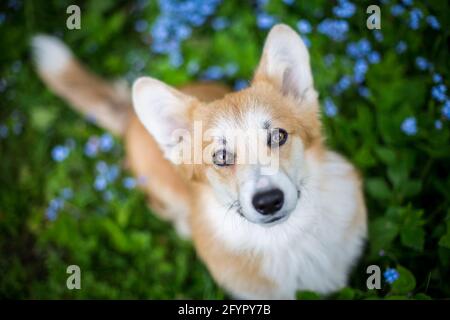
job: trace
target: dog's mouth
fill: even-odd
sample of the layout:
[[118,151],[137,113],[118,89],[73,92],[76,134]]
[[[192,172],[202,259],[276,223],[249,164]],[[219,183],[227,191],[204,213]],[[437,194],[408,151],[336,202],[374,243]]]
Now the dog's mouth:
[[262,221],[260,224],[266,227],[274,226],[275,225],[282,223],[287,220],[290,215],[289,213],[284,213],[277,215],[269,218],[269,219]]
[[264,223],[264,224],[268,224],[273,223],[282,219],[285,218],[286,215],[282,216],[276,217],[274,217],[265,222]]
[[244,214],[241,208],[240,207],[237,211],[237,212],[242,218],[254,224],[261,225],[265,227],[270,227],[284,222],[289,218],[290,214],[290,213],[286,212],[282,213],[278,213],[272,217],[268,217],[263,219],[259,219],[255,220],[248,217]]

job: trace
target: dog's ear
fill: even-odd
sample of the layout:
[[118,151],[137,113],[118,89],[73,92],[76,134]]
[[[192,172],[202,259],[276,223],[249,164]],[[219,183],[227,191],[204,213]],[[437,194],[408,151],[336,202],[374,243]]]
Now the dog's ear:
[[303,101],[310,101],[317,98],[317,94],[314,88],[308,50],[303,41],[297,33],[288,26],[283,24],[278,24],[272,28],[267,37],[264,47],[262,57],[252,82],[256,83],[259,81],[269,81],[282,91],[283,94],[290,95]]
[[158,80],[148,77],[142,77],[134,82],[132,90],[132,98],[134,108],[138,117],[145,127],[155,139],[159,145],[167,159],[176,162],[172,157],[174,149],[180,141],[180,136],[185,133],[189,133],[191,129],[191,120],[189,116],[191,110],[197,102],[195,98],[188,96]]

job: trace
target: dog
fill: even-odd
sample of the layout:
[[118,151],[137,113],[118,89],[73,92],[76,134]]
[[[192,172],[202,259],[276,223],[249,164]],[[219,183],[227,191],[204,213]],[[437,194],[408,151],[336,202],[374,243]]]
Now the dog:
[[[233,297],[241,299],[294,299],[298,290],[308,290],[327,295],[345,287],[350,273],[362,252],[367,234],[367,217],[360,174],[343,156],[327,149],[321,127],[319,99],[314,87],[308,51],[300,36],[287,25],[279,24],[271,29],[266,39],[260,61],[249,87],[236,92],[223,85],[211,83],[196,83],[176,89],[156,79],[145,77],[135,80],[130,94],[120,86],[102,80],[85,69],[62,42],[50,36],[38,35],[32,39],[33,54],[37,72],[52,91],[66,100],[84,115],[95,118],[99,125],[124,139],[127,164],[136,177],[148,177],[142,188],[149,196],[149,204],[161,218],[171,221],[182,237],[191,238],[198,254],[217,283]],[[173,136],[176,129],[192,134],[194,122],[201,123],[204,128],[217,133],[211,140],[204,162],[181,163],[173,151],[187,143],[183,136]],[[262,171],[267,166],[259,161],[259,154],[246,132],[257,130],[266,136],[265,150],[271,160],[276,154],[278,166],[269,174]],[[237,148],[228,134],[237,130],[243,133],[237,139],[258,157],[251,163],[241,159],[241,148]]]

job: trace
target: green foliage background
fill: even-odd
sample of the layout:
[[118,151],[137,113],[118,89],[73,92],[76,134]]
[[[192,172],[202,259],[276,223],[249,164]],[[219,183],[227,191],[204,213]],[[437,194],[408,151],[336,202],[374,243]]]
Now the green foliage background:
[[[65,30],[66,8],[74,1],[29,1],[14,9],[2,1],[0,12],[6,12],[6,19],[0,26],[0,76],[7,84],[0,100],[0,122],[18,131],[0,140],[0,298],[141,298],[145,299],[182,298],[223,298],[227,296],[214,283],[203,264],[198,260],[191,244],[178,238],[172,228],[152,215],[146,205],[145,196],[138,191],[125,189],[119,179],[109,187],[114,197],[108,201],[93,186],[96,162],[101,159],[110,164],[123,162],[123,150],[118,139],[113,150],[92,159],[84,155],[83,146],[91,135],[101,135],[102,131],[69,109],[65,103],[48,91],[33,71],[30,59],[29,39],[38,32],[55,33],[62,36],[78,57],[97,73],[109,79],[127,75],[130,80],[141,74],[150,75],[176,86],[198,79],[198,75],[188,73],[188,61],[197,61],[201,70],[213,65],[238,64],[237,74],[223,80],[233,86],[235,79],[250,79],[257,63],[266,33],[257,27],[253,2],[223,1],[214,16],[225,16],[233,22],[224,31],[214,31],[209,24],[194,29],[192,36],[182,44],[185,63],[179,68],[172,67],[167,57],[152,53],[149,44],[151,40],[134,30],[135,20],[144,19],[151,24],[159,14],[158,2],[152,1],[143,10],[133,10],[135,2],[117,1],[75,1],[82,8],[82,29],[71,31]],[[355,15],[350,20],[349,40],[368,38],[381,55],[381,62],[369,66],[365,82],[371,93],[367,98],[359,96],[355,87],[332,99],[340,109],[337,117],[323,117],[329,145],[349,158],[362,171],[370,220],[370,235],[366,252],[353,273],[349,287],[331,297],[344,299],[411,298],[444,298],[450,296],[450,236],[449,123],[441,114],[441,105],[430,97],[431,72],[418,70],[415,65],[416,56],[427,57],[448,84],[450,62],[447,45],[449,38],[448,4],[442,0],[414,4],[437,17],[441,24],[439,32],[423,26],[418,30],[410,30],[402,18],[388,14],[394,1],[381,2],[383,42],[375,42],[373,32],[367,29],[365,8],[372,3],[360,2]],[[312,64],[316,86],[322,97],[329,96],[333,86],[343,74],[352,72],[352,63],[345,50],[345,43],[334,42],[314,30],[310,35]],[[307,18],[314,26],[332,13],[333,1],[302,1],[289,7],[280,1],[269,1],[266,10],[294,28],[298,19]],[[401,277],[391,285],[384,281],[382,290],[366,290],[366,267],[372,264],[397,269]],[[44,215],[49,202],[68,186],[75,194],[53,222]],[[66,290],[66,266],[76,264],[82,268],[82,290]],[[51,151],[55,145],[64,144],[69,137],[75,141],[75,148],[66,160],[59,163],[52,160]],[[401,129],[401,123],[408,116],[417,117],[418,133],[409,137]],[[401,39],[408,44],[408,51],[400,56],[393,48]],[[337,60],[331,67],[325,63],[324,56],[331,52]],[[298,298],[321,298],[309,292],[300,292]],[[144,69],[133,72],[135,61],[144,62]],[[433,125],[436,119],[442,119],[443,128],[439,130]],[[129,175],[126,171],[121,173],[121,179]]]

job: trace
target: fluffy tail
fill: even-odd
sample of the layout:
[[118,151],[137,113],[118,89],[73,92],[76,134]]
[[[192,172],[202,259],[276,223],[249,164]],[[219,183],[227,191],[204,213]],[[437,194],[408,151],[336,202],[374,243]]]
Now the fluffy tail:
[[122,135],[128,123],[129,117],[131,110],[131,100],[128,93],[128,88],[124,85],[117,85],[111,84],[101,79],[84,68],[75,58],[68,47],[57,38],[45,35],[36,35],[32,40],[33,56],[37,71],[48,87],[58,95],[69,102],[75,109],[89,118],[94,120],[97,124],[118,135]]

